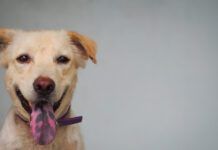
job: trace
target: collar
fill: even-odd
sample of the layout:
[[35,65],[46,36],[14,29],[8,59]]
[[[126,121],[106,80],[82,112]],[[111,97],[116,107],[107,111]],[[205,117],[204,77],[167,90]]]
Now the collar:
[[57,122],[59,126],[63,126],[70,125],[82,122],[82,116],[79,116],[70,118],[66,118],[67,115],[69,114],[71,106],[70,105],[67,111],[61,118],[57,119]]
[[[82,118],[84,117],[80,116],[70,118],[66,118],[70,111],[71,106],[69,106],[68,110],[66,112],[63,116],[58,119],[57,120],[57,124],[60,126],[65,126],[75,124],[82,122]],[[29,125],[29,121],[25,120],[23,117],[18,114],[17,115],[21,120]]]

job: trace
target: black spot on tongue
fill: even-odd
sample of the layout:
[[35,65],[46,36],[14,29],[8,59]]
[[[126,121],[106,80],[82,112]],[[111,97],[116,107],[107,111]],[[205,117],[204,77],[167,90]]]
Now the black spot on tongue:
[[50,143],[54,140],[56,132],[56,120],[54,115],[53,108],[51,104],[46,102],[40,102],[32,106],[31,120],[30,121],[31,132],[36,143],[41,145],[45,145]]

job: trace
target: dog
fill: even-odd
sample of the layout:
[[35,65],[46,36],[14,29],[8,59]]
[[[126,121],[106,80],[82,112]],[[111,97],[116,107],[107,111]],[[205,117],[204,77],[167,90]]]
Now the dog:
[[1,28],[0,31],[0,65],[6,69],[5,82],[6,88],[12,100],[12,104],[1,130],[0,135],[0,150],[84,150],[84,144],[78,124],[70,125],[61,125],[57,123],[61,119],[66,121],[69,117],[75,117],[71,110],[71,100],[76,86],[77,78],[77,73],[79,68],[84,68],[87,60],[90,59],[96,64],[96,43],[88,37],[73,31],[59,30],[35,30],[26,31]]

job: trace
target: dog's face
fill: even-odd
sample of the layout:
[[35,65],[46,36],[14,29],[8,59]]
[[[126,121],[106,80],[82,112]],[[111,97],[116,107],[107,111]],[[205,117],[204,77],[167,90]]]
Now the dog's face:
[[90,39],[84,36],[74,32],[60,31],[20,31],[4,29],[0,29],[0,59],[1,65],[5,66],[6,70],[6,86],[12,98],[14,106],[19,114],[25,119],[29,119],[33,106],[38,105],[42,102],[47,102],[52,106],[56,119],[66,112],[71,102],[72,94],[76,84],[77,78],[77,69],[84,66],[87,59],[91,58],[94,63],[96,63],[95,53],[96,55],[96,47],[94,42]]

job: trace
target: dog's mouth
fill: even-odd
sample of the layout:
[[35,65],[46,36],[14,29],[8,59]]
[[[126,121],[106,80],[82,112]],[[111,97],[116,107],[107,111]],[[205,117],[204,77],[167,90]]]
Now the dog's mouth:
[[[15,86],[15,92],[17,96],[20,101],[22,106],[26,111],[26,113],[27,111],[30,115],[32,111],[32,108],[30,104],[26,98],[24,96],[18,86]],[[53,111],[55,112],[60,106],[61,103],[67,92],[68,88],[66,87],[63,93],[58,101],[54,103],[52,107],[53,107]],[[45,103],[45,100],[39,100],[41,101],[37,102],[37,105],[41,105],[41,104]]]
[[43,97],[42,96],[38,97],[38,98],[37,102],[35,102],[29,103],[27,99],[24,96],[18,86],[15,86],[15,90],[16,94],[20,101],[22,106],[30,115],[30,127],[32,135],[36,143],[41,145],[45,145],[50,143],[54,140],[56,133],[56,129],[57,121],[55,117],[55,113],[54,113],[60,106],[63,99],[66,94],[68,88],[65,89],[61,97],[58,101],[53,104],[46,98],[48,98],[47,96]]

